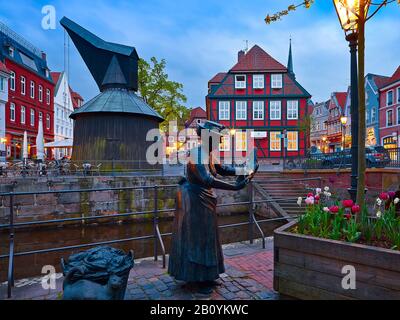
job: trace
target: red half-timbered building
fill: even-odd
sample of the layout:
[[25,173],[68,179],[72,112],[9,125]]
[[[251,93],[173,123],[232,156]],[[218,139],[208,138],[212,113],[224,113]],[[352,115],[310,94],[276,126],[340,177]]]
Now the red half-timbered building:
[[[273,58],[259,46],[255,45],[246,53],[239,50],[237,63],[226,73],[219,73],[210,80],[208,84],[209,93],[206,98],[207,116],[209,120],[221,123],[235,132],[234,139],[226,138],[221,145],[222,158],[232,151],[231,144],[235,145],[235,152],[246,152],[246,143],[243,143],[243,130],[250,129],[254,131],[251,135],[258,150],[258,159],[290,157],[305,155],[308,144],[307,130],[302,130],[302,123],[309,114],[308,105],[311,95],[297,82],[293,69],[291,45],[289,51],[288,65],[285,66]],[[285,144],[284,139],[285,134],[287,139]]]

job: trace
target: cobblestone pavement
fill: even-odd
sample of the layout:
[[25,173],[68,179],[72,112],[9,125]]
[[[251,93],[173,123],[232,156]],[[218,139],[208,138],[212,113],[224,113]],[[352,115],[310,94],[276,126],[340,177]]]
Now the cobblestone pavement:
[[[256,299],[269,300],[279,299],[278,294],[272,289],[273,271],[273,251],[272,239],[268,237],[266,250],[262,249],[260,240],[251,245],[247,243],[237,243],[224,246],[226,272],[222,274],[213,292],[209,295],[199,294],[195,287],[176,280],[169,276],[166,269],[162,269],[162,263],[149,258],[136,260],[135,265],[130,274],[125,299],[130,300],[242,300]],[[44,290],[41,285],[41,278],[35,278],[16,281],[13,291],[13,299],[52,300],[62,298],[62,275],[57,275],[56,290]],[[0,287],[0,298],[5,300],[7,286],[4,282]]]

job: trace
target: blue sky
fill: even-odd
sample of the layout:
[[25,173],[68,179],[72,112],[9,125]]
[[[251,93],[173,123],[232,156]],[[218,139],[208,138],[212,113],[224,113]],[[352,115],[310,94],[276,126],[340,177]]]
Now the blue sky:
[[[293,41],[294,69],[298,80],[313,96],[314,101],[327,100],[332,91],[345,91],[349,82],[349,54],[347,44],[330,0],[317,0],[311,9],[300,8],[279,22],[267,26],[264,22],[264,17],[301,0],[176,0],[172,1],[160,0],[118,0],[108,1],[92,0],[88,1],[78,0],[58,1],[0,0],[0,20],[47,53],[49,66],[54,71],[63,70],[64,32],[58,22],[56,30],[42,30],[41,25],[42,16],[41,10],[44,5],[54,5],[58,21],[65,15],[106,40],[135,46],[140,56],[148,60],[152,56],[166,59],[169,77],[184,84],[184,92],[188,98],[187,107],[204,106],[208,80],[218,72],[229,70],[236,63],[237,51],[245,47],[245,40],[249,40],[249,47],[258,44],[283,64],[287,63],[289,41],[290,35]],[[385,8],[368,23],[366,45],[366,72],[391,75],[400,62],[400,6],[393,4]],[[70,54],[70,76],[72,87],[83,95],[86,101],[98,93],[98,88],[71,41]]]

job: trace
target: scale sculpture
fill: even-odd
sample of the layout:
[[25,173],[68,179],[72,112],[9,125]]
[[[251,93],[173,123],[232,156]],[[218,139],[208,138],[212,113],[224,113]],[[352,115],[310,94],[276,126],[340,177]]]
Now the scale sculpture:
[[146,152],[148,148],[155,141],[146,141],[146,136],[150,129],[158,129],[160,122],[165,121],[157,112],[135,93],[138,89],[138,63],[139,57],[135,48],[128,46],[105,41],[64,16],[60,23],[68,33],[98,86],[101,93],[73,112],[69,117],[75,120],[74,129],[74,140],[72,156],[72,160],[77,162],[102,163],[101,170],[122,169],[161,169],[156,165],[150,165],[146,160]]

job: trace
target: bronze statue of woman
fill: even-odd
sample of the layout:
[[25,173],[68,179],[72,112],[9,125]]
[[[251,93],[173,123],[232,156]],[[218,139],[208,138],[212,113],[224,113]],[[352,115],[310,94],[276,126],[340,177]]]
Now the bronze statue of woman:
[[[235,176],[235,170],[233,166],[228,166],[215,163],[213,156],[213,151],[217,151],[222,136],[221,131],[226,127],[214,122],[209,121],[198,126],[197,133],[199,137],[203,136],[202,131],[207,130],[207,141],[202,141],[200,146],[191,150],[189,159],[187,164],[186,177],[180,181],[177,196],[177,211],[174,219],[172,241],[168,271],[175,279],[198,284],[201,293],[210,293],[220,274],[225,272],[222,249],[219,237],[216,209],[217,199],[212,188],[237,191],[245,188],[252,178],[257,170],[258,164],[249,176],[238,176],[235,183],[231,184],[218,179],[216,175],[227,176]],[[215,139],[218,143],[213,143],[210,139]]]

